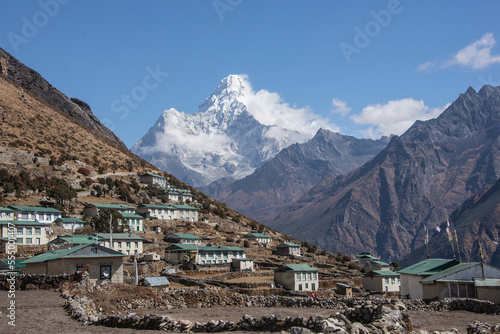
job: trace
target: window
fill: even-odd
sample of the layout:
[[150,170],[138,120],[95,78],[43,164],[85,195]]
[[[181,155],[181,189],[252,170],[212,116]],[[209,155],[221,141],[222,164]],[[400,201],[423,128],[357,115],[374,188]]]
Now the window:
[[97,254],[97,248],[91,248],[91,253],[93,254]]
[[313,280],[316,280],[317,278],[317,273],[313,273],[312,276],[313,274]]
[[311,286],[311,290],[314,291],[316,290],[316,286],[315,283],[312,283]]
[[228,257],[228,252],[226,251],[223,252],[223,256],[226,260]]
[[29,216],[28,213],[21,213],[21,218],[24,219],[28,219]]
[[26,244],[32,244],[32,238],[26,238]]
[[305,281],[306,279],[306,273],[302,273],[302,280]]
[[385,284],[389,284],[389,278],[385,278]]
[[397,279],[397,283],[400,283],[400,278],[398,277]]
[[100,279],[111,279],[111,265],[101,265],[100,268]]
[[37,227],[35,229],[35,235],[41,235],[41,228]]
[[76,266],[76,270],[77,274],[79,272],[83,272],[88,271],[88,269],[89,265],[87,264],[77,264]]
[[388,286],[385,286],[385,291],[388,291]]
[[26,227],[26,235],[32,235],[32,228],[30,227]]
[[208,258],[212,259],[214,257],[214,253],[213,252],[209,252],[208,254]]
[[299,284],[299,291],[302,291],[302,284]]
[[134,242],[135,248],[139,248],[139,243],[138,242]]
[[312,278],[312,274],[310,273],[307,274],[307,279],[310,281]]
[[49,221],[52,220],[52,215],[51,214],[47,214],[46,217],[48,218],[45,218]]
[[391,284],[395,284],[395,278],[391,278]]
[[204,253],[200,253],[200,257],[203,259],[207,258],[206,257],[206,254]]
[[23,227],[17,227],[17,234],[19,235],[23,235]]
[[21,244],[23,244],[23,238],[17,238],[16,241],[16,243]]
[[131,248],[131,242],[126,242],[126,248]]
[[36,238],[35,244],[38,245],[42,244],[41,243],[41,239],[40,238]]
[[301,281],[301,274],[299,273],[296,274],[296,279],[297,281]]
[[120,240],[118,243],[117,241],[118,247],[119,248],[123,247],[122,246],[122,242]]
[[308,289],[309,288],[309,284],[307,283],[305,283],[305,289]]

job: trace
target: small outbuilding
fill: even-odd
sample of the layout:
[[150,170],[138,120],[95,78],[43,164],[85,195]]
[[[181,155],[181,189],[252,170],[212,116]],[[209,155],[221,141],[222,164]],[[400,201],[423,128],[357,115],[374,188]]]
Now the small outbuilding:
[[231,269],[234,271],[253,271],[254,269],[254,263],[253,259],[243,258],[233,258],[231,264]]
[[277,255],[292,256],[301,256],[300,247],[300,245],[294,243],[286,242],[277,246],[276,251]]
[[156,287],[167,287],[171,284],[170,283],[167,278],[163,276],[158,276],[160,277],[144,277],[144,278],[141,283],[142,283],[143,286]]
[[363,276],[362,279],[363,288],[368,291],[375,292],[400,292],[400,280],[399,273],[393,271],[387,270],[372,270]]

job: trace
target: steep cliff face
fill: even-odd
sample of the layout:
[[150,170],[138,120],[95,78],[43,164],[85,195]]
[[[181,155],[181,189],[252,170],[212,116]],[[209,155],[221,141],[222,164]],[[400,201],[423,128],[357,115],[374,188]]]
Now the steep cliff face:
[[284,149],[275,157],[248,176],[223,187],[219,187],[221,182],[202,189],[212,196],[250,217],[264,224],[271,222],[274,216],[291,203],[297,200],[316,184],[327,177],[335,176],[347,173],[358,167],[381,151],[390,140],[386,137],[379,140],[359,139],[326,130],[321,128],[310,141],[302,144],[294,144]]
[[385,149],[363,166],[348,174],[323,181],[297,202],[279,214],[270,226],[295,237],[301,238],[331,251],[339,251],[352,254],[364,250],[371,250],[386,259],[398,259],[424,243],[424,225],[432,229],[447,220],[448,214],[457,208],[470,196],[496,181],[500,175],[500,87],[485,86],[477,93],[471,87],[436,119],[424,122],[418,121],[400,137],[393,137]]
[[87,103],[74,98],[70,99],[65,95],[50,84],[38,73],[20,62],[5,51],[0,48],[0,74],[16,83],[24,89],[45,100],[53,106],[63,111],[78,121],[84,124],[117,144],[121,147],[127,149],[123,143],[114,133],[101,123],[97,117],[92,112]]

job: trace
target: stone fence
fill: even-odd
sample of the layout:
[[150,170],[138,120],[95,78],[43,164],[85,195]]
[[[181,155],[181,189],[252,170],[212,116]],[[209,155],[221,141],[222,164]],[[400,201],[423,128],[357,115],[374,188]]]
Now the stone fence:
[[62,284],[76,281],[80,280],[81,276],[76,274],[68,275],[58,275],[54,276],[40,275],[23,275],[13,276],[6,274],[0,274],[0,290],[9,290],[11,277],[15,277],[15,284],[16,290],[46,289],[55,289],[59,288]]

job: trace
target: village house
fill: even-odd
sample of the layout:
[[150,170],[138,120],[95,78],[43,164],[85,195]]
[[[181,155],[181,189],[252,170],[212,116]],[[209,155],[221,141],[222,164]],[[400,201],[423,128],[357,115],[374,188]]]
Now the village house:
[[62,236],[58,236],[52,240],[48,243],[52,248],[56,247],[57,248],[67,248],[79,245],[98,243],[101,240],[95,235],[66,235]]
[[424,299],[423,287],[420,281],[430,276],[434,275],[459,264],[459,261],[447,259],[426,259],[403,269],[399,270],[401,287],[401,297],[408,297],[411,299]]
[[233,259],[241,259],[245,258],[246,254],[245,250],[241,248],[235,247],[209,246],[198,246],[191,244],[173,244],[166,248],[165,249],[165,261],[174,264],[189,261],[199,265],[208,264],[212,264],[231,263]]
[[6,207],[0,207],[0,220],[13,220],[14,218],[14,210]]
[[374,270],[378,270],[389,271],[391,268],[390,264],[387,263],[382,261],[376,260],[372,260],[374,261],[364,261],[362,265],[361,271],[365,273],[367,273]]
[[372,270],[364,275],[362,279],[363,288],[368,291],[375,292],[400,292],[400,275],[396,272],[388,270]]
[[167,187],[167,180],[164,176],[156,174],[150,173],[145,173],[141,175],[140,176],[140,183],[144,183],[147,184],[151,183],[160,187],[165,188]]
[[190,244],[201,245],[201,238],[192,234],[174,233],[170,233],[164,237],[164,241],[167,242],[177,244]]
[[309,265],[305,264],[287,264],[280,267],[274,271],[274,282],[280,285],[284,288],[289,290],[300,291],[315,291],[319,289],[319,274],[318,276],[319,269]]
[[[500,279],[500,268],[478,262],[471,262],[469,263],[461,263],[424,278],[420,281],[422,291],[423,299],[465,298],[479,298],[477,291],[476,282],[479,286],[480,291],[485,285],[485,279]],[[490,300],[490,294],[494,300],[500,296],[500,286],[497,286],[497,289],[489,289],[489,294],[483,294],[482,298]]]
[[277,255],[292,256],[301,256],[300,249],[300,245],[294,243],[286,242],[281,244],[276,247],[276,253]]
[[80,271],[88,271],[90,279],[94,280],[98,283],[108,280],[114,283],[123,283],[123,258],[125,255],[121,253],[97,244],[83,244],[72,248],[60,249],[46,252],[23,261],[26,266],[26,274],[33,274],[54,275],[73,274]]
[[198,209],[192,206],[186,205],[177,205],[173,204],[167,205],[162,205],[142,204],[137,207],[136,213],[143,215],[146,218],[152,218],[168,220],[184,220],[192,222],[198,221]]
[[268,235],[261,233],[250,233],[243,235],[243,238],[258,242],[262,244],[267,244],[271,242],[273,240]]
[[122,215],[125,221],[121,223],[127,226],[130,231],[144,231],[143,220],[144,222],[144,217],[141,216],[135,213],[122,213]]
[[5,238],[9,238],[9,227],[14,228],[14,235],[11,234],[10,237],[14,237],[18,246],[27,246],[44,245],[49,242],[49,237],[50,223],[46,222],[40,222],[32,220],[13,220],[9,221],[5,220],[0,220],[1,233],[0,237]]
[[78,218],[57,218],[54,222],[56,225],[61,227],[67,230],[74,230],[78,229],[83,228],[85,223],[82,219]]
[[19,206],[11,205],[7,208],[14,210],[14,219],[21,220],[32,220],[37,221],[41,223],[45,223],[49,224],[58,218],[62,217],[62,212],[58,210],[53,208],[33,206]]
[[123,204],[112,204],[92,203],[87,203],[83,209],[83,214],[85,214],[89,216],[90,217],[95,217],[101,209],[102,210],[108,209],[111,210],[115,210],[122,214],[122,215],[128,213],[135,213],[135,208],[131,206]]
[[112,245],[110,245],[110,233],[95,233],[99,240],[99,244],[105,247],[107,247],[127,255],[142,254],[144,249],[144,243],[148,241],[140,236],[136,234],[132,233],[111,233]]
[[231,264],[231,269],[234,271],[254,271],[254,263],[253,259],[243,258],[233,258]]

